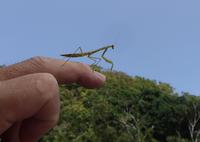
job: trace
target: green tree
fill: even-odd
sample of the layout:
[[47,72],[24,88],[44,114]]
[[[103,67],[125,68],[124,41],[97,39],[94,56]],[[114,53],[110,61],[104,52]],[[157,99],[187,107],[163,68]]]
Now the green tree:
[[190,133],[188,127],[189,125],[188,116],[191,116],[192,110],[191,103],[200,104],[200,100],[199,97],[193,96],[188,93],[179,94],[175,92],[173,88],[168,84],[151,80],[136,76],[137,77],[132,77],[122,72],[116,72],[104,71],[100,68],[95,67],[95,70],[101,71],[103,73],[107,76],[107,81],[104,87],[99,89],[85,89],[76,84],[66,85],[60,86],[61,98],[61,113],[60,120],[57,126],[41,139],[42,142],[121,142],[157,142],[155,141],[164,142],[172,141],[177,142],[185,142],[190,139]]

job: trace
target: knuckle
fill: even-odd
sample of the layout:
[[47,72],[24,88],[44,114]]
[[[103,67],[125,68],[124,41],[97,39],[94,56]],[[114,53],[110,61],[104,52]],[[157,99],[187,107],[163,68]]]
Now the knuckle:
[[45,119],[45,121],[49,122],[49,125],[54,126],[56,125],[59,119],[59,112],[60,108],[59,101],[59,87],[57,81],[53,75],[48,73],[39,73],[36,82],[37,90],[39,93],[42,99],[46,102],[44,107],[45,109],[49,109],[48,116],[49,114],[48,118]]
[[35,56],[30,59],[35,60],[40,60],[44,58],[45,57],[39,56]]
[[[45,123],[49,125],[50,128],[54,127],[55,126],[56,126],[59,121],[59,114],[56,115],[52,116],[54,117],[50,116],[46,119],[42,120],[46,122]],[[40,118],[40,120],[41,120],[41,119]]]
[[52,121],[52,125],[54,128],[55,124],[56,126],[59,120],[59,115],[58,115],[55,117],[54,118]]
[[41,67],[45,66],[46,62],[46,61],[45,57],[40,56],[37,56],[30,58],[29,63],[30,61],[30,64],[36,67]]
[[40,97],[44,97],[48,99],[52,98],[53,96],[58,94],[59,91],[58,90],[59,87],[58,86],[57,80],[55,78],[52,74],[48,73],[39,73],[36,80],[36,88],[38,92],[43,96]]

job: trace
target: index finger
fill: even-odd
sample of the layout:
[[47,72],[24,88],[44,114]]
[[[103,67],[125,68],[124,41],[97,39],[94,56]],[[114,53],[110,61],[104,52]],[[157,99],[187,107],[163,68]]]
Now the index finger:
[[[34,57],[30,59],[13,65],[8,66],[4,68],[0,69],[0,79],[1,81],[10,79],[29,74],[36,73],[50,73],[57,79],[58,83],[62,84],[65,83],[78,83],[83,86],[89,88],[93,88],[100,87],[104,84],[105,80],[105,76],[97,72],[91,70],[91,69],[88,65],[81,63],[73,62],[69,62],[65,63],[65,61],[46,57]],[[62,64],[66,63],[65,64],[65,65]]]

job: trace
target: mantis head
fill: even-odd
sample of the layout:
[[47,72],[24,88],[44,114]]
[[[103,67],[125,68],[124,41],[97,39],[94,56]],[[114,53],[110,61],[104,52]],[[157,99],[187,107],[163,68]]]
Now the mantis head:
[[114,45],[111,45],[111,48],[114,49]]

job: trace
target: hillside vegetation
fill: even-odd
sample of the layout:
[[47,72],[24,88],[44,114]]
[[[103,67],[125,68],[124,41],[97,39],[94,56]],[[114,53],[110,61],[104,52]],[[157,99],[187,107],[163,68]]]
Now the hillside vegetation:
[[158,82],[140,77],[131,77],[122,72],[116,72],[102,71],[107,77],[107,81],[104,87],[99,89],[86,89],[75,84],[60,86],[61,100],[61,113],[60,120],[57,126],[39,141],[42,142],[197,142],[200,132],[199,124],[200,114],[200,98],[196,96],[193,96],[188,93],[177,94],[169,84]]

